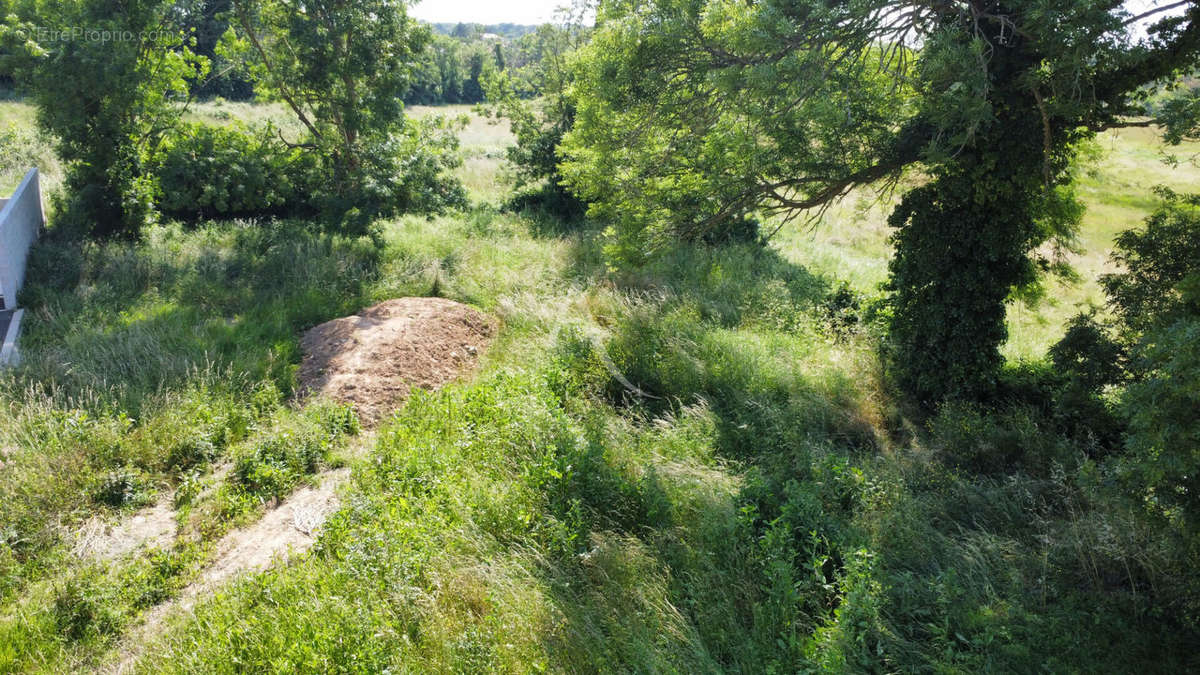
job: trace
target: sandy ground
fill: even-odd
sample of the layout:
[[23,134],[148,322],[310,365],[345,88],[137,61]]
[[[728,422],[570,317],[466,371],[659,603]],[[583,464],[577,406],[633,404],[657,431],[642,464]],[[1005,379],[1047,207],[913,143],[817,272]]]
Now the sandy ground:
[[434,389],[473,369],[480,354],[492,340],[496,331],[495,319],[465,305],[441,298],[401,298],[387,301],[364,310],[356,315],[334,320],[315,327],[305,335],[301,343],[304,355],[298,376],[304,391],[353,404],[366,427],[374,427],[398,408],[407,397],[411,388]]
[[350,469],[340,469],[317,476],[316,485],[302,488],[250,526],[228,533],[217,545],[215,560],[199,576],[173,599],[146,611],[139,625],[127,632],[115,652],[116,656],[106,673],[130,673],[133,666],[167,619],[174,615],[191,611],[199,598],[213,592],[239,575],[265,569],[278,561],[306,552],[313,544],[320,527],[339,505],[337,490],[350,476]]

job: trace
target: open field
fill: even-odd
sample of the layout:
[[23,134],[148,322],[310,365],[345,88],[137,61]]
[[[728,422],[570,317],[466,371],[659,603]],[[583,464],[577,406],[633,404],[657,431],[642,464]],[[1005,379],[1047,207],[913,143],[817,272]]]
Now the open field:
[[[1010,339],[1003,352],[1010,359],[1041,359],[1047,348],[1060,338],[1066,320],[1093,307],[1103,307],[1103,297],[1097,282],[1099,275],[1110,271],[1111,246],[1116,234],[1139,225],[1157,204],[1152,188],[1160,184],[1185,193],[1200,184],[1200,168],[1186,163],[1173,168],[1162,161],[1162,147],[1154,130],[1137,128],[1104,132],[1097,140],[1098,157],[1083,168],[1078,192],[1086,207],[1077,242],[1080,253],[1067,257],[1079,276],[1078,282],[1049,281],[1043,302],[1031,308],[1022,302],[1009,303]],[[890,230],[886,222],[892,201],[881,202],[873,193],[855,193],[829,211],[813,228],[784,228],[778,239],[778,246],[788,257],[847,281],[862,293],[875,294],[887,275]],[[1185,144],[1169,151],[1185,158],[1200,151],[1200,144]]]
[[[0,672],[128,669],[138,672],[622,672],[854,672],[867,656],[883,658],[891,671],[1004,672],[1112,669],[1178,672],[1196,664],[1188,634],[1146,609],[1148,593],[1168,598],[1172,588],[1152,587],[1145,572],[1175,569],[1133,517],[1088,508],[1103,486],[1094,465],[1013,410],[997,421],[971,412],[936,418],[920,442],[884,387],[870,326],[833,314],[832,298],[841,281],[871,296],[886,273],[887,233],[884,210],[851,198],[812,231],[784,230],[771,246],[679,247],[642,270],[612,273],[602,261],[598,228],[503,211],[505,129],[473,116],[461,136],[472,209],[434,218],[407,216],[383,223],[380,241],[317,232],[300,222],[235,221],[154,226],[141,243],[42,243],[31,262],[24,366],[0,377]],[[497,316],[503,327],[474,378],[413,399],[377,432],[362,432],[344,407],[295,398],[300,335],[308,328],[386,299],[438,294]],[[1102,137],[1104,155],[1081,185],[1089,207],[1075,260],[1083,282],[1051,289],[1041,308],[1013,308],[1011,359],[1039,359],[1068,317],[1099,298],[1095,282],[1115,233],[1137,224],[1153,206],[1149,185],[1195,186],[1200,170],[1159,165],[1149,132],[1125,131]],[[277,513],[296,490],[313,489],[338,469],[349,471],[337,510],[308,553],[199,597],[192,608],[173,605],[211,571],[225,538]],[[155,507],[170,514],[176,534],[105,558],[80,547],[80,533],[120,525]],[[1021,476],[972,475],[934,459],[997,447],[1024,461]],[[195,120],[285,120],[280,108],[224,103],[196,106]],[[3,100],[0,124],[29,128],[29,107]],[[413,115],[469,112],[455,108],[410,110]]]

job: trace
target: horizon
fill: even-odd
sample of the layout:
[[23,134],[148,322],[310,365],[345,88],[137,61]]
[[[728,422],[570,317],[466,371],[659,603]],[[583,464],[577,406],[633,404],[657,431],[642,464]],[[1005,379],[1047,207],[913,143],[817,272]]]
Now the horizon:
[[551,21],[557,8],[567,3],[562,0],[519,0],[515,2],[488,2],[484,0],[421,0],[409,10],[411,16],[430,23],[472,23],[490,25],[506,23],[522,25],[540,25]]

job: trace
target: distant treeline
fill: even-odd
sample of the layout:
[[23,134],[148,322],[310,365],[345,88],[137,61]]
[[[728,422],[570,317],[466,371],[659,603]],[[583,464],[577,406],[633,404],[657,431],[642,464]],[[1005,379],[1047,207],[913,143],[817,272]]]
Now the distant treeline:
[[[403,97],[405,104],[473,104],[485,101],[483,79],[489,69],[523,69],[540,59],[543,52],[537,26],[508,23],[489,25],[470,23],[427,23],[434,37],[417,62],[412,65],[411,85]],[[222,38],[231,25],[232,0],[194,0],[178,4],[176,20],[185,28],[191,28],[195,43],[192,50],[208,59],[211,65],[210,77],[192,85],[192,94],[199,100],[221,98],[241,101],[254,99],[256,94],[252,78],[243,69],[236,67],[221,56],[219,46]],[[20,85],[0,67],[0,89],[14,89]],[[11,0],[0,0],[0,16],[16,6]],[[521,96],[535,96],[540,93],[529,86],[523,86]],[[4,45],[0,43],[0,64],[4,59]]]
[[[483,79],[488,69],[523,68],[540,58],[542,52],[536,26],[507,23],[488,25],[469,23],[428,23],[434,37],[413,68],[410,87],[402,99],[409,105],[473,104],[485,101]],[[249,100],[255,97],[253,84],[245,74],[226,67],[216,48],[229,23],[227,15],[232,0],[203,0],[191,23],[195,29],[196,51],[212,61],[212,75],[207,82],[196,86],[194,93],[200,100],[218,96],[231,100]],[[527,97],[539,94],[527,86],[522,93]]]
[[441,35],[463,39],[474,38],[484,34],[496,35],[506,39],[515,39],[536,32],[538,25],[531,25],[507,23],[493,24],[464,23],[434,23],[430,24],[434,32]]

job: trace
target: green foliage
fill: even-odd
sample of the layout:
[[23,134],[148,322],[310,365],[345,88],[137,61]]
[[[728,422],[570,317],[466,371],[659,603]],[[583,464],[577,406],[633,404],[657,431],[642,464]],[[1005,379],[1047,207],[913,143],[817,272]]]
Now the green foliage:
[[[574,53],[588,38],[589,33],[580,24],[582,17],[568,12],[559,16],[562,25],[546,24],[525,39],[533,42],[537,58],[522,68],[511,72],[498,70],[486,82],[487,97],[497,116],[507,118],[517,142],[506,150],[507,158],[516,169],[517,188],[532,185],[539,189],[526,191],[517,197],[516,207],[539,207],[558,218],[573,219],[583,214],[586,205],[564,186],[564,177],[559,168],[559,148],[564,136],[574,125],[576,114],[576,105],[571,89],[574,79],[569,63]],[[536,101],[524,101],[523,92],[528,89],[541,93],[541,98]]]
[[93,492],[93,499],[97,502],[116,508],[137,508],[147,503],[151,500],[153,493],[143,473],[131,467],[120,467],[109,472],[103,476]]
[[77,641],[90,637],[104,636],[116,633],[121,627],[121,616],[110,607],[114,601],[114,590],[96,571],[68,579],[58,590],[54,598],[53,615],[58,630],[66,640]]
[[316,419],[301,421],[296,428],[278,430],[254,441],[234,454],[231,482],[240,491],[253,497],[281,499],[289,494],[301,480],[315,473],[329,461],[331,452],[347,434],[357,433],[358,428],[357,419],[349,408],[326,406],[312,416]]
[[192,84],[192,95],[202,99],[217,97],[238,101],[251,100],[254,96],[254,87],[246,70],[220,53],[221,41],[230,29],[233,0],[194,0],[177,6],[177,10],[185,13],[184,26],[194,32],[196,54],[207,59],[211,66],[208,76]]
[[57,160],[52,149],[52,143],[42,134],[32,130],[14,126],[7,129],[0,128],[0,194],[8,195],[15,189],[31,167],[39,167],[40,172],[39,179],[45,186],[49,174],[53,175],[57,169]]
[[[148,228],[140,243],[40,241],[29,276],[23,367],[0,376],[0,670],[67,671],[107,666],[140,649],[135,670],[159,672],[317,671],[522,672],[950,672],[1193,671],[1200,613],[1194,539],[1161,523],[1187,524],[1182,506],[1146,500],[1185,478],[1175,468],[1100,457],[1084,433],[1068,432],[1056,409],[1064,381],[1085,389],[1120,370],[1093,363],[1129,346],[1081,320],[1056,355],[1064,376],[1042,363],[1003,372],[997,395],[1018,405],[944,405],[926,429],[904,420],[884,387],[872,329],[878,301],[809,271],[776,249],[752,244],[670,246],[639,269],[609,270],[589,232],[546,238],[528,215],[479,210],[467,215],[387,222],[376,239],[320,234],[311,222],[243,221]],[[504,323],[476,378],[416,396],[360,448],[348,445],[357,424],[350,409],[326,402],[290,405],[302,331],[385,298],[428,293],[433,277],[437,292],[493,311]],[[142,633],[140,613],[169,600],[211,561],[218,537],[253,520],[315,470],[344,462],[354,473],[312,551],[195,598],[194,609]],[[92,489],[107,475],[127,469],[165,494],[174,485],[179,535],[170,549],[134,550],[114,560],[90,562],[76,555],[74,534],[99,514],[117,523],[134,514],[96,506]],[[1192,332],[1162,339],[1155,396],[1194,408]],[[1153,413],[1148,395],[1138,402],[1149,442],[1177,447],[1187,436]],[[1119,491],[1152,475],[1163,486],[1131,503]],[[1103,386],[1097,400],[1110,406],[1117,393]],[[1175,309],[1191,305],[1183,282]]]
[[[1116,332],[1129,350],[1130,381],[1121,400],[1122,410],[1128,422],[1127,455],[1122,462],[1132,490],[1143,497],[1150,512],[1164,516],[1194,541],[1200,522],[1200,485],[1195,482],[1200,469],[1200,423],[1196,395],[1200,381],[1200,356],[1195,347],[1200,318],[1200,198],[1159,189],[1163,204],[1146,220],[1144,228],[1123,232],[1117,239],[1114,259],[1122,269],[1101,279],[1116,315]],[[1110,377],[1105,384],[1121,381]]]
[[1035,288],[1039,271],[1062,269],[1061,262],[1033,253],[1049,242],[1068,249],[1082,210],[1071,189],[1077,143],[1139,109],[1145,86],[1173,78],[1200,58],[1196,14],[1161,21],[1154,39],[1143,45],[1125,38],[1130,16],[1119,3],[1012,1],[992,11],[971,4],[921,5],[900,12],[887,3],[661,1],[601,3],[594,38],[576,59],[576,124],[565,139],[563,171],[571,188],[592,204],[592,214],[612,222],[610,257],[639,264],[674,238],[696,239],[755,210],[790,215],[825,206],[855,187],[897,178],[906,167],[920,163],[931,180],[910,190],[891,218],[897,254],[891,266],[890,373],[911,402],[927,412],[944,400],[983,400],[996,394],[1006,299]]
[[412,124],[404,122],[402,97],[409,84],[409,67],[430,41],[429,31],[407,16],[406,4],[380,0],[352,3],[337,1],[307,3],[302,10],[288,2],[266,1],[234,3],[239,33],[226,41],[222,55],[246,62],[256,81],[259,96],[284,101],[305,128],[307,137],[296,142],[320,170],[320,179],[309,184],[329,196],[318,198],[323,217],[361,233],[373,218],[413,209],[437,210],[463,202],[462,186],[443,172],[456,165],[456,142],[445,126],[436,129],[433,123]]
[[[894,123],[909,116],[906,97],[887,77],[867,66],[884,56],[873,52],[861,59],[829,60],[815,44],[820,28],[803,24],[810,14],[819,23],[823,10],[815,3],[789,8],[770,3],[756,5],[728,2],[695,3],[668,0],[650,3],[602,3],[597,20],[597,30],[574,62],[576,121],[564,144],[563,172],[572,190],[593,205],[591,213],[613,223],[612,256],[623,261],[641,261],[671,238],[697,239],[709,232],[737,224],[741,217],[770,201],[772,192],[781,202],[801,203],[826,191],[843,192],[835,184],[894,152]],[[794,48],[787,42],[793,31],[815,32],[797,40]]]
[[1117,237],[1113,259],[1122,268],[1121,272],[1102,277],[1101,282],[1119,316],[1123,330],[1135,336],[1157,326],[1167,326],[1175,320],[1200,314],[1200,266],[1196,263],[1200,258],[1200,195],[1178,195],[1161,187],[1157,192],[1164,202],[1147,220],[1143,229],[1126,231]]
[[1200,536],[1200,390],[1200,316],[1178,320],[1145,336],[1135,356],[1134,366],[1141,376],[1127,388],[1122,403],[1129,422],[1127,469],[1131,487],[1144,497],[1147,509],[1166,518],[1190,536],[1193,547]]
[[169,138],[153,169],[158,182],[158,207],[165,214],[189,219],[263,215],[296,215],[312,208],[313,196],[320,189],[309,157],[284,145],[270,126],[255,130],[239,126],[219,127],[202,124],[184,125]]
[[37,104],[39,125],[57,139],[56,149],[67,170],[66,200],[57,221],[65,227],[99,236],[119,234],[136,236],[151,218],[155,183],[146,165],[156,153],[163,136],[180,116],[190,80],[207,73],[207,61],[194,56],[170,12],[175,3],[158,0],[140,0],[115,7],[91,0],[58,0],[40,5],[22,28],[29,86]]
[[1178,145],[1186,140],[1195,140],[1200,139],[1200,92],[1193,90],[1185,92],[1180,92],[1164,101],[1157,113],[1157,118],[1165,128],[1164,140],[1171,145]]

